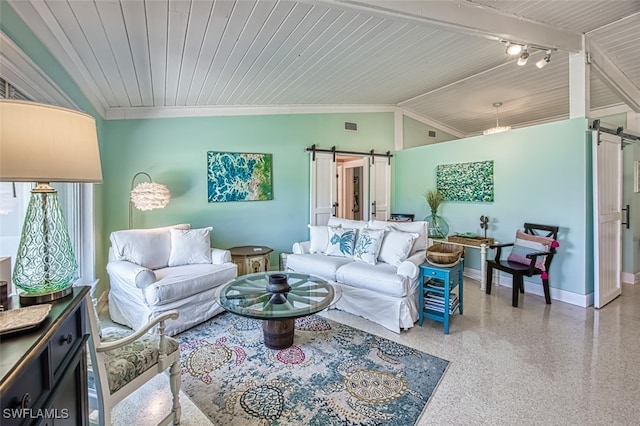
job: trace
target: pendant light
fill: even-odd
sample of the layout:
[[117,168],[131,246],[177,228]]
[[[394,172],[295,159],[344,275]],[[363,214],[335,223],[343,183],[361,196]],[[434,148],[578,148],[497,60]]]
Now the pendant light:
[[498,111],[499,107],[503,105],[503,103],[501,102],[495,102],[491,105],[496,108],[496,126],[485,130],[483,132],[484,135],[499,133],[508,131],[512,130],[510,126],[500,126],[499,123],[499,116]]

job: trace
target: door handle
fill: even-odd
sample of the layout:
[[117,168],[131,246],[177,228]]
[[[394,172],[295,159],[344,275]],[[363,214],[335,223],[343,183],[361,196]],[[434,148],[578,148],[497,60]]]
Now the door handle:
[[627,203],[626,208],[624,208],[621,210],[625,212],[625,220],[620,224],[625,225],[626,225],[626,229],[630,229],[630,205],[628,204]]
[[331,214],[335,217],[337,217],[337,213],[338,203],[336,202],[334,202],[332,208],[333,206],[333,214]]
[[376,201],[373,201],[371,205],[372,205],[372,210],[371,215],[372,219],[375,219],[376,213]]

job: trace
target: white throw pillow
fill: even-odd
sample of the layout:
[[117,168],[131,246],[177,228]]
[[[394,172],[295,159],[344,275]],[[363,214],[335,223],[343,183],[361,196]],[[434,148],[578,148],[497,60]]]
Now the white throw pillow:
[[157,269],[167,267],[171,249],[171,244],[170,229],[190,229],[190,224],[180,224],[167,227],[146,229],[136,229],[116,231],[111,233],[110,240],[116,260],[131,262],[149,269]]
[[397,267],[405,260],[409,257],[415,239],[418,238],[418,234],[414,233],[410,233],[393,230],[386,231],[378,257],[380,261]]
[[308,225],[310,232],[310,244],[309,253],[324,253],[328,245],[329,241],[329,231],[327,226],[322,226]]
[[365,229],[358,230],[358,233],[354,249],[354,259],[362,261],[374,265],[377,263],[377,259],[383,242],[385,231],[381,230]]
[[411,250],[411,254],[414,254],[420,251],[425,251],[427,247],[427,243],[428,237],[427,238],[428,225],[426,221],[400,222],[378,221],[375,220],[370,222],[369,228],[376,229],[385,229],[389,230],[391,229],[403,232],[415,233],[419,236],[414,241],[413,246]]
[[171,250],[168,265],[168,267],[195,264],[204,264],[212,262],[211,251],[210,234],[212,227],[184,230],[171,229]]
[[353,250],[356,238],[356,229],[343,228],[339,227],[328,227],[328,235],[329,241],[325,253],[327,255],[334,256],[353,257]]

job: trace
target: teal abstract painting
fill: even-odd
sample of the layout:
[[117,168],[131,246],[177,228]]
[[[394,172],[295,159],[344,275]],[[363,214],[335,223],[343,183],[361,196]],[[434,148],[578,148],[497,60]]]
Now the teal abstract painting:
[[272,180],[272,154],[218,152],[208,151],[207,158],[208,202],[252,201],[273,200]]
[[494,161],[484,161],[482,162],[458,163],[454,164],[438,165],[436,168],[436,184],[437,190],[441,192],[446,201],[494,202]]

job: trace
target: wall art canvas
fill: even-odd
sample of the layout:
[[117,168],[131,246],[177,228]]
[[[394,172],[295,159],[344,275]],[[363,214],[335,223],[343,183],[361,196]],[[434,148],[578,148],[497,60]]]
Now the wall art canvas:
[[207,159],[208,202],[248,201],[273,200],[272,175],[272,155],[256,153],[236,153],[208,151]]
[[493,176],[494,166],[494,161],[484,161],[482,162],[458,163],[454,164],[438,165],[436,169],[436,183],[437,189],[443,194],[445,201],[494,202],[494,180]]

